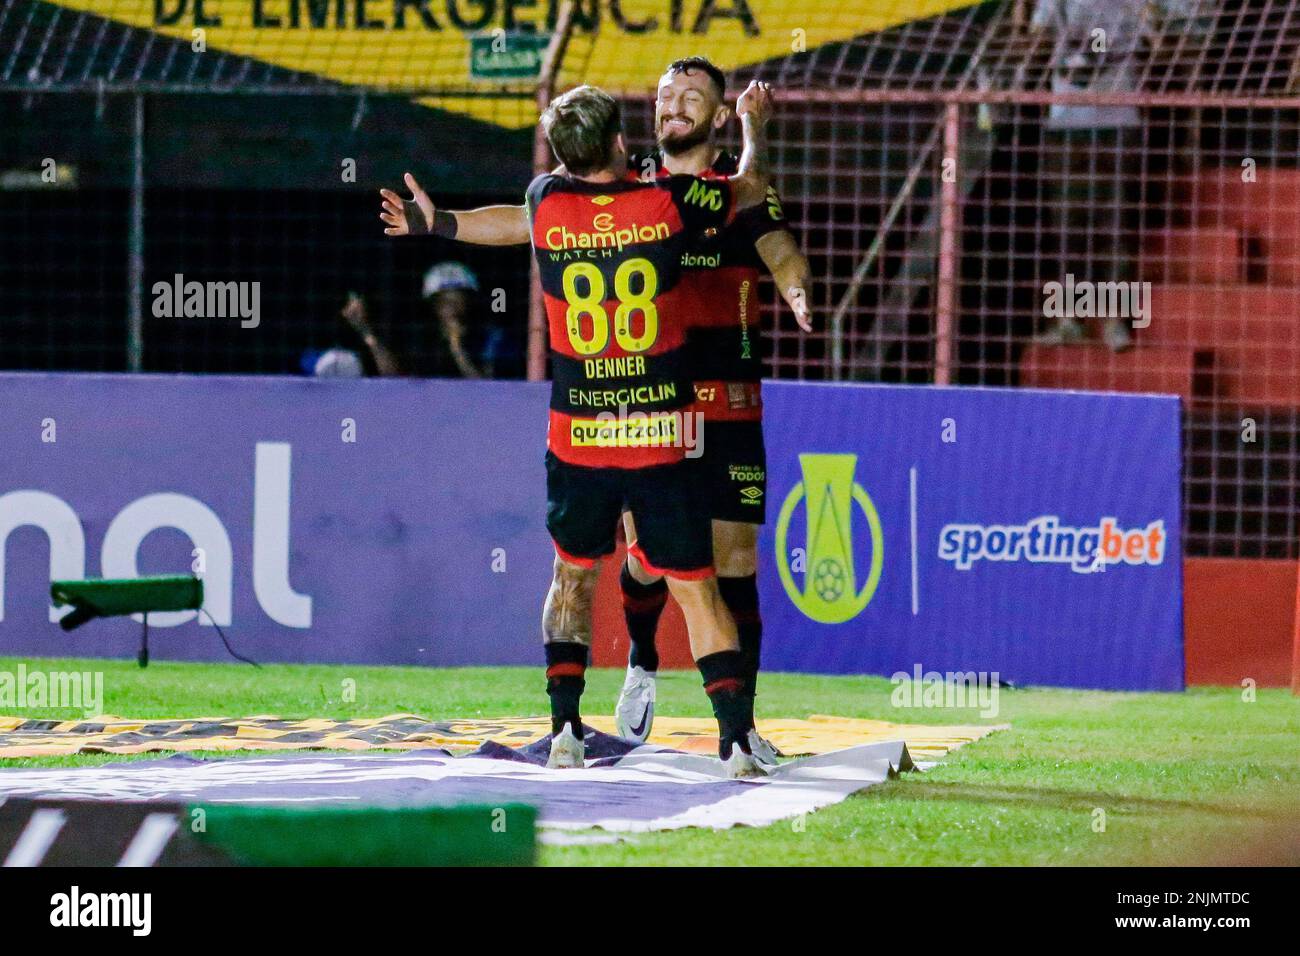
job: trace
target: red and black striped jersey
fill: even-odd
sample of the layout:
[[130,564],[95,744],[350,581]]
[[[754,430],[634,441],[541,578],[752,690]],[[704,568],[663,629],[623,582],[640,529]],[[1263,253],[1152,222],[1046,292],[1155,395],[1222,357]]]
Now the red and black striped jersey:
[[640,468],[680,461],[686,454],[683,416],[695,399],[686,351],[686,333],[698,300],[682,282],[683,262],[694,236],[724,227],[733,217],[734,201],[730,182],[683,176],[595,184],[563,175],[545,174],[535,179],[527,191],[526,202],[548,320],[552,378],[548,447],[562,461],[590,467]]
[[[698,235],[683,261],[687,280],[696,299],[688,342],[692,372],[702,412],[712,419],[753,420],[761,419],[761,396],[759,383],[763,374],[763,348],[758,301],[758,281],[766,269],[754,245],[764,234],[789,228],[777,191],[769,187],[765,202],[739,211],[731,223],[715,233]],[[661,155],[657,151],[628,160],[630,168],[641,176],[668,177]],[[738,172],[739,159],[725,150],[701,176],[711,179],[726,178]]]

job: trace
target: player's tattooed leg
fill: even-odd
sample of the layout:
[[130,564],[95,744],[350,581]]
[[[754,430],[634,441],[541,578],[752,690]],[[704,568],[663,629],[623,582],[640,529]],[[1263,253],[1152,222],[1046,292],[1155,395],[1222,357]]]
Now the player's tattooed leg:
[[592,629],[592,603],[599,568],[584,568],[568,563],[557,557],[554,564],[553,581],[544,606],[543,621],[546,660],[547,692],[551,702],[552,734],[559,735],[567,725],[580,741],[583,735],[579,701],[585,689],[585,670],[587,666]]
[[552,583],[545,602],[542,623],[545,643],[570,642],[590,646],[592,631],[592,605],[599,571],[598,567],[584,568],[555,557]]

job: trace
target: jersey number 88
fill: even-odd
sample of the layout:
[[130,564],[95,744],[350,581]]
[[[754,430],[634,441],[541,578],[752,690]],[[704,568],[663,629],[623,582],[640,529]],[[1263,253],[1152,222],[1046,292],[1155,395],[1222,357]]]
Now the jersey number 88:
[[[614,338],[620,348],[630,353],[647,351],[654,343],[658,333],[658,315],[654,300],[657,289],[657,273],[652,263],[644,258],[632,258],[621,264],[614,274],[614,291],[618,304],[614,317]],[[577,355],[594,355],[604,351],[609,341],[609,318],[603,304],[606,297],[605,279],[598,267],[588,261],[570,264],[563,272],[562,280],[566,303],[566,326],[571,346]],[[642,335],[633,335],[630,316],[638,310],[645,316]],[[588,314],[592,321],[590,337],[583,337],[580,318]],[[632,292],[632,278],[640,274],[640,292]],[[586,279],[586,294],[578,292],[578,278]]]

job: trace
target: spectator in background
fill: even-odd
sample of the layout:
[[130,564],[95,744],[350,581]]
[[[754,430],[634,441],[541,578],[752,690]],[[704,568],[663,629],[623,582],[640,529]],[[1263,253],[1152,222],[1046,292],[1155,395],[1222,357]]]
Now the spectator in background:
[[[1141,116],[1136,106],[1053,104],[1049,109],[1043,142],[1045,220],[1059,236],[1062,273],[1074,273],[1077,281],[1126,282],[1135,278],[1136,238],[1126,215],[1125,190],[1134,172],[1133,161],[1141,141]],[[1031,25],[1033,39],[1050,45],[1053,93],[1132,92],[1138,90],[1138,54],[1153,32],[1151,22],[1156,5],[1145,0],[1036,0]],[[1043,344],[1067,344],[1085,341],[1087,334],[1079,319],[1066,317],[1036,340]],[[1132,346],[1131,331],[1125,319],[1106,318],[1101,337],[1112,350],[1120,351]]]
[[383,343],[371,325],[364,299],[354,293],[349,293],[347,301],[339,314],[333,345],[313,361],[310,373],[318,377],[359,377],[370,375],[389,377],[403,375],[401,364],[392,350]]
[[422,295],[433,314],[438,330],[439,342],[428,374],[435,377],[490,378],[511,373],[510,365],[519,358],[517,345],[510,342],[505,330],[501,326],[475,314],[479,287],[477,275],[460,262],[448,261],[433,265],[424,276]]

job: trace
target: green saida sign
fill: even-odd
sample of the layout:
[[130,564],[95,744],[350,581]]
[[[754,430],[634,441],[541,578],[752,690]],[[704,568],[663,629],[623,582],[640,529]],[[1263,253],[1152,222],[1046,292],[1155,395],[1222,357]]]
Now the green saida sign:
[[470,50],[470,78],[477,80],[495,80],[534,79],[540,76],[542,63],[549,40],[549,35],[535,32],[497,30],[489,34],[471,37]]

